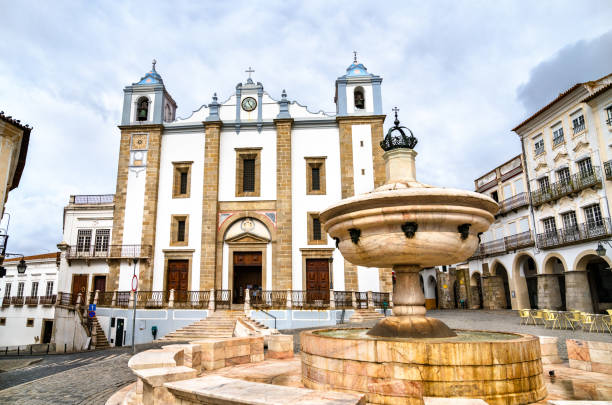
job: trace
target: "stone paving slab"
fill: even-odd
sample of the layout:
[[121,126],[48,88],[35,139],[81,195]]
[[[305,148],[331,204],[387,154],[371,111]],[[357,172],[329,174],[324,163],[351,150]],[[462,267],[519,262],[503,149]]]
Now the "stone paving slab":
[[26,358],[22,359],[6,359],[0,360],[0,372],[5,372],[20,369],[42,361],[42,358]]

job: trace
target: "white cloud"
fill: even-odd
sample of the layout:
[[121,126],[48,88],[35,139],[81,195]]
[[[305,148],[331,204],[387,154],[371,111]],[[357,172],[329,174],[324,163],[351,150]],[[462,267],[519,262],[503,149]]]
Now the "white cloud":
[[[520,152],[520,144],[510,129],[529,114],[516,94],[519,85],[539,80],[534,69],[569,44],[598,37],[607,32],[612,11],[607,1],[592,1],[588,7],[576,7],[574,2],[536,3],[525,1],[490,2],[338,2],[318,1],[254,2],[47,2],[21,1],[4,4],[0,36],[7,45],[0,60],[0,109],[34,126],[26,168],[19,188],[10,193],[7,209],[12,215],[9,250],[29,253],[53,249],[61,237],[62,209],[71,193],[114,193],[123,87],[138,80],[149,68],[151,59],[156,58],[167,88],[178,103],[180,116],[186,116],[210,100],[215,91],[222,100],[229,96],[249,65],[256,69],[254,76],[275,98],[286,88],[289,97],[316,110],[334,111],[334,82],[350,62],[354,48],[370,72],[383,76],[383,104],[387,113],[395,104],[401,108],[400,119],[419,136],[418,178],[427,183],[473,189],[473,179]],[[550,88],[561,91],[564,83],[551,82]],[[573,70],[582,71],[577,63],[571,60]]]

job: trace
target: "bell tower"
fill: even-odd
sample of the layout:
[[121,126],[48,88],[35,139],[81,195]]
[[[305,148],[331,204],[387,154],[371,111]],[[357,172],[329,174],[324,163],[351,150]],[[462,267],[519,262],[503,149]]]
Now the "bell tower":
[[382,81],[381,77],[369,73],[364,65],[357,60],[357,52],[354,52],[354,58],[353,62],[346,70],[346,74],[338,78],[335,85],[335,94],[336,112],[338,116],[373,115],[382,115],[382,109],[381,86]]

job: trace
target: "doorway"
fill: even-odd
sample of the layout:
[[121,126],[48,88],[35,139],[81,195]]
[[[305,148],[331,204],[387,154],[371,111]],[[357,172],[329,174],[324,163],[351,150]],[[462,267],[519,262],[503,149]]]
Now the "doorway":
[[189,260],[168,260],[168,264],[166,288],[166,292],[168,295],[170,290],[175,290],[175,300],[178,302],[186,301],[186,297],[189,286]]
[[123,346],[124,336],[124,318],[116,318],[116,327],[115,342],[115,346]]
[[75,306],[79,292],[81,295],[81,303],[85,304],[87,288],[88,280],[88,275],[84,274],[74,274],[72,280],[72,291],[71,304]]
[[53,320],[43,320],[43,326],[42,324],[43,329],[41,334],[42,338],[42,342],[40,342],[44,344],[47,343],[51,343],[52,332],[53,328]]
[[106,281],[106,277],[107,276],[104,275],[100,276],[94,276],[93,283],[93,292],[98,291],[101,293],[105,292]]
[[236,304],[242,304],[245,300],[245,290],[262,290],[262,252],[234,252],[233,257],[233,281],[232,302]]
[[311,302],[315,300],[321,300],[325,301],[329,299],[330,282],[329,271],[329,259],[306,259],[306,280],[307,300]]
[[501,303],[501,308],[510,309],[511,307],[511,298],[510,293],[509,282],[507,272],[504,266],[500,264],[498,264],[495,270],[495,274],[501,277],[503,283],[504,297],[504,302]]

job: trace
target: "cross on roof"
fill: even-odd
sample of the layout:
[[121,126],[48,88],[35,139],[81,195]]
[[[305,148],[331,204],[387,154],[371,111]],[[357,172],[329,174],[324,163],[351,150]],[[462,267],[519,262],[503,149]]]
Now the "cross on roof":
[[354,63],[357,63],[357,51],[353,51],[354,57]]
[[395,107],[391,110],[395,112],[395,116],[397,117],[397,115],[399,111],[400,110],[396,107]]
[[256,71],[251,68],[253,67],[248,66],[250,67],[246,70],[244,71],[248,73],[249,73],[249,79],[251,79],[251,74]]

